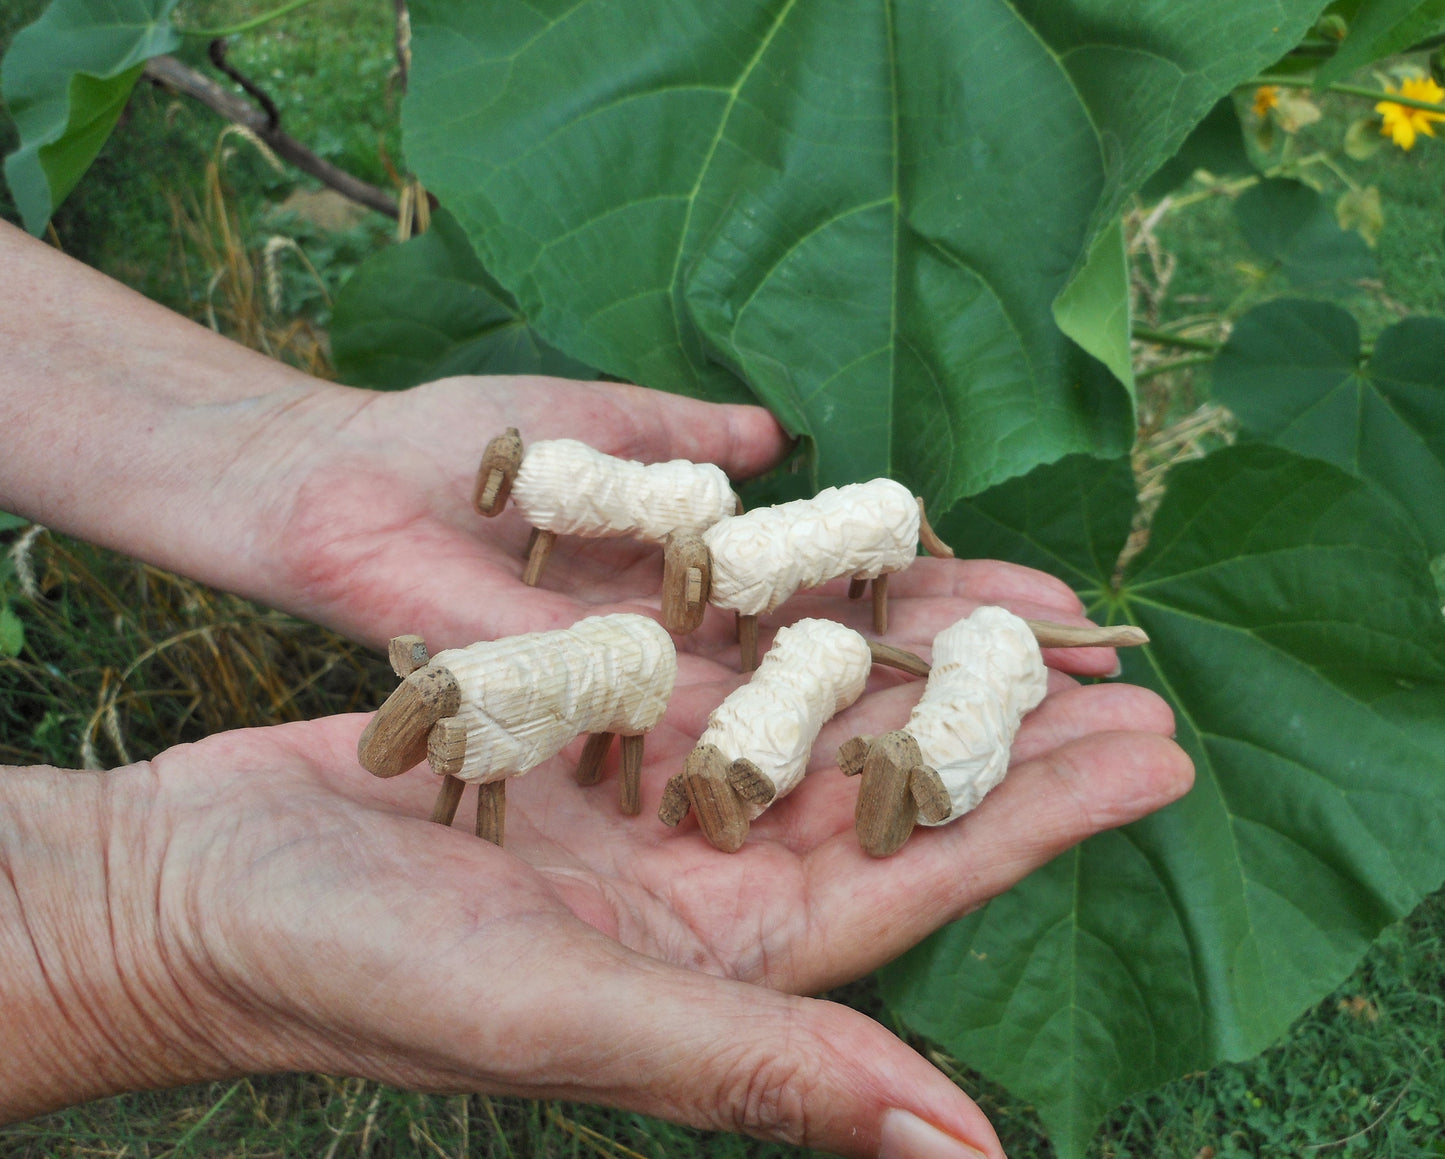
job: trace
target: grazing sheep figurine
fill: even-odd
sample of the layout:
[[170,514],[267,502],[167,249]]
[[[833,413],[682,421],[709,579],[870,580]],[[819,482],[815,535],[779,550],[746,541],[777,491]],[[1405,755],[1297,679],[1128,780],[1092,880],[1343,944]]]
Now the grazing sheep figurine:
[[1132,626],[1081,628],[1022,619],[1000,607],[980,607],[939,634],[934,640],[932,665],[924,692],[903,729],[875,738],[855,737],[839,749],[837,762],[846,775],[863,775],[854,818],[860,844],[872,856],[887,856],[902,846],[916,824],[935,826],[950,822],[972,810],[1004,777],[1009,767],[1011,747],[1024,716],[1046,697],[1048,676],[1039,647],[1132,646],[1147,643],[1147,635]]
[[692,808],[705,835],[715,847],[730,853],[742,846],[752,821],[775,800],[789,794],[803,779],[812,747],[823,724],[857,700],[866,685],[872,660],[869,645],[859,633],[832,621],[805,619],[778,631],[774,644],[749,682],[733,692],[710,715],[707,727],[680,774],[667,783],[659,816],[668,825],[676,825]]

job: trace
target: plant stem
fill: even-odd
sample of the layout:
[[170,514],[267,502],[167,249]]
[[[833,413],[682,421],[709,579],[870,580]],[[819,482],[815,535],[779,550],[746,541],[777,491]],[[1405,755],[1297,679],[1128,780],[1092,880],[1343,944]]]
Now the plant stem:
[[234,25],[216,29],[195,29],[182,27],[176,30],[183,36],[207,39],[224,38],[249,32],[312,2],[312,0],[288,0],[288,2],[271,11]]
[[[1445,116],[1445,105],[1407,97],[1380,89],[1373,89],[1362,86],[1340,83],[1332,83],[1322,87],[1324,91],[1379,101],[1386,101],[1406,107],[1439,113]],[[1311,79],[1302,77],[1280,77],[1266,76],[1258,78],[1245,87],[1273,86],[1290,88],[1311,89],[1319,87]]]
[[1147,327],[1136,325],[1132,328],[1132,337],[1137,340],[1181,349],[1201,351],[1212,355],[1219,350],[1221,344],[1213,340],[1172,334]]
[[1136,383],[1145,381],[1159,375],[1194,366],[1210,364],[1215,360],[1216,355],[1212,353],[1205,353],[1190,356],[1144,368],[1135,371],[1135,379]]

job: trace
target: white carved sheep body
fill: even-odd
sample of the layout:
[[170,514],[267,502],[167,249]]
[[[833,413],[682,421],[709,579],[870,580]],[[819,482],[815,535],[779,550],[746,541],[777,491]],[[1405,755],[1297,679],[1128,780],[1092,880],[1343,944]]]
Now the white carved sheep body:
[[440,652],[431,659],[431,666],[449,669],[461,689],[460,706],[454,715],[466,725],[464,764],[453,774],[467,782],[486,783],[527,771],[558,753],[571,739],[584,732],[637,736],[652,729],[664,713],[673,689],[677,668],[675,648],[667,631],[646,615],[618,614],[584,619],[570,628],[503,639]]
[[[713,711],[698,745],[713,744],[730,761],[740,758],[751,761],[773,786],[775,799],[790,793],[803,779],[813,744],[824,723],[857,700],[866,685],[872,661],[868,645],[862,635],[836,622],[806,618],[778,631],[775,641],[748,683],[735,690]],[[767,805],[747,801],[746,810],[750,819],[759,815]]]
[[935,768],[951,800],[948,816],[932,821],[919,812],[918,824],[942,825],[972,810],[1007,773],[1013,739],[1025,714],[1042,701],[1047,691],[1047,674],[1035,635],[1023,620],[1000,607],[983,607],[946,629],[934,639],[932,667],[924,694],[903,729],[916,739],[925,764]]
[[511,490],[511,497],[531,525],[543,531],[588,537],[630,536],[656,543],[675,531],[701,531],[733,513],[737,502],[726,474],[717,465],[676,460],[648,465],[607,455],[574,439],[540,441],[527,448]]
[[921,518],[917,500],[905,486],[887,478],[825,490],[813,498],[760,508],[716,522],[701,533],[712,560],[710,604],[748,616],[771,612],[795,592],[844,575],[864,581],[906,568],[916,556]]

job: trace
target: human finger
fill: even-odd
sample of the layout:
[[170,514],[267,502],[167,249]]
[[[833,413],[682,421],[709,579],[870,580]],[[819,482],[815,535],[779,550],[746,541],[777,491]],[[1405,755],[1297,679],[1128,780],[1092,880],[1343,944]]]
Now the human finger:
[[[812,922],[811,953],[799,953],[792,961],[812,963],[824,971],[818,976],[770,981],[776,985],[825,988],[873,969],[944,925],[1007,889],[1058,854],[1098,832],[1132,822],[1184,795],[1192,782],[1192,764],[1183,750],[1167,737],[1147,732],[1092,732],[1014,767],[1002,784],[988,794],[976,810],[943,827],[916,829],[903,848],[880,864],[863,853],[850,829],[824,842],[808,855],[809,915]],[[867,892],[859,890],[859,881],[869,881]]]

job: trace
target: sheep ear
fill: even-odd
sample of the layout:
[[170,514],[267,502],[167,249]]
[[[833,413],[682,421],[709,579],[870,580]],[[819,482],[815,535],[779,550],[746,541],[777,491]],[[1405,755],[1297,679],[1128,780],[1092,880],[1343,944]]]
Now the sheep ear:
[[495,437],[488,443],[479,467],[473,494],[473,505],[480,514],[490,517],[498,514],[505,508],[511,488],[523,459],[523,444],[517,428],[508,428],[504,434]]
[[392,638],[388,646],[388,660],[393,671],[399,677],[406,677],[429,662],[429,653],[424,639],[419,635],[408,634]]
[[664,626],[672,633],[689,634],[700,626],[707,607],[711,585],[711,555],[699,533],[684,531],[670,534],[664,543],[664,570],[662,594],[662,613]]

